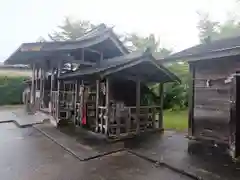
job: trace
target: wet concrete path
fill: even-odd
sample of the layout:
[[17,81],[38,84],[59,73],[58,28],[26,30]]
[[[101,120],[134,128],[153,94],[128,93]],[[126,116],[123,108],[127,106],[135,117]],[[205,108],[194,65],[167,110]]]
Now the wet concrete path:
[[156,167],[156,165],[134,155],[126,151],[115,153],[83,162],[76,158],[61,147],[34,128],[30,127],[26,128],[18,128],[12,123],[0,123],[0,171],[1,179],[10,180],[69,180],[116,180],[136,180],[134,179],[143,180],[147,179],[156,180],[188,180],[189,178],[166,168],[160,167]]
[[201,179],[210,180],[240,180],[240,164],[234,163],[226,151],[226,147],[214,145],[213,144],[194,141],[188,140],[185,136],[185,134],[178,133],[176,132],[166,131],[164,135],[154,134],[138,137],[130,140],[125,143],[125,147],[138,156],[146,158],[153,161],[157,161],[161,164],[165,164],[166,166],[173,167],[177,170],[188,173]]
[[83,131],[76,131],[72,129],[57,129],[49,123],[43,123],[42,121],[46,117],[41,115],[26,115],[22,109],[0,109],[0,171],[1,179],[12,180],[42,179],[51,180],[92,179],[97,180],[126,179],[167,179],[180,180],[184,179],[225,180],[240,180],[240,164],[233,163],[223,147],[219,146],[215,147],[205,143],[200,143],[188,140],[184,134],[167,131],[163,134],[157,133],[138,137],[128,140],[115,143],[107,143]]

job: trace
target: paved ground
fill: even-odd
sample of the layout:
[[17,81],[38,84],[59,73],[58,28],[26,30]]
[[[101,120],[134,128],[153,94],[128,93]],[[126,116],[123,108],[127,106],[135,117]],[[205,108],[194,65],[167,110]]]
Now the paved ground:
[[[21,108],[16,109],[0,109],[0,141],[0,171],[1,179],[12,180],[42,179],[49,180],[72,180],[79,179],[88,180],[92,179],[96,180],[129,179],[133,180],[138,179],[158,179],[171,180],[193,179],[216,180],[220,179],[235,180],[240,179],[240,165],[234,164],[229,157],[223,147],[217,146],[217,147],[190,141],[183,134],[172,132],[167,132],[163,135],[159,134],[138,137],[124,142],[108,143],[91,135],[71,129],[57,129],[53,126],[49,124],[40,124],[45,117],[41,115],[33,116],[34,115],[27,116],[23,112]],[[19,126],[22,122],[23,126]],[[15,119],[14,121],[8,121]]]
[[116,153],[87,161],[80,161],[61,147],[34,128],[30,127],[22,129],[18,128],[12,123],[2,123],[0,126],[0,169],[1,179],[12,180],[82,180],[131,180],[143,180],[147,179],[156,180],[188,180],[189,178],[174,172],[166,168],[157,167],[153,164],[125,151]]
[[206,180],[216,180],[220,179],[235,180],[240,180],[240,164],[233,163],[231,159],[226,150],[226,147],[219,146],[215,146],[211,144],[207,143],[201,143],[193,141],[189,141],[184,134],[173,132],[165,132],[165,135],[160,137],[156,133],[149,136],[144,137],[144,136],[133,139],[125,143],[125,147],[126,147],[135,154],[142,156],[151,160],[166,164],[166,165],[188,173]]
[[26,113],[24,107],[22,106],[14,106],[12,107],[0,107],[0,123],[11,122],[15,123],[18,126],[22,128],[36,124],[43,123],[43,121],[48,120],[48,121],[53,120],[49,117],[51,116],[45,115],[47,114],[37,112],[36,114],[32,115]]

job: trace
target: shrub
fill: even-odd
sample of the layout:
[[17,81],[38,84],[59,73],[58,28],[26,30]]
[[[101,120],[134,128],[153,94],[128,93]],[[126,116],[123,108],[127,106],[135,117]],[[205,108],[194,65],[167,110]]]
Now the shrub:
[[25,77],[16,77],[0,76],[0,105],[9,105],[18,104],[22,104],[22,93],[24,89],[24,83],[23,81],[27,78]]

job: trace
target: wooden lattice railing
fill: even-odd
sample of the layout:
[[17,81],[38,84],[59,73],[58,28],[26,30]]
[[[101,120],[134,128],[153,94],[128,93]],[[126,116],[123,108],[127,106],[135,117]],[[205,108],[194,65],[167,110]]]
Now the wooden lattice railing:
[[137,108],[135,107],[121,107],[123,108],[110,107],[108,112],[106,107],[99,107],[99,117],[96,123],[96,132],[105,133],[107,133],[109,137],[117,137],[126,136],[130,134],[136,134],[142,131],[144,131],[148,129],[155,129],[159,128],[159,123],[161,108],[160,106],[141,106],[139,110],[139,113],[137,113]]
[[59,115],[58,111],[59,109],[59,95],[58,91],[52,91],[51,94],[51,114],[56,121],[58,121]]

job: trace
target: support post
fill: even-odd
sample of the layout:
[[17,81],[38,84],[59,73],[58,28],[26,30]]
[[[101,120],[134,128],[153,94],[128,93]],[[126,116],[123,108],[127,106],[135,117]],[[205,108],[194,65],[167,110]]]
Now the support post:
[[50,95],[50,113],[52,114],[54,110],[53,108],[54,106],[53,102],[54,104],[53,86],[54,86],[54,68],[52,68],[51,73],[51,80]]
[[163,83],[159,83],[158,89],[159,91],[159,98],[160,98],[159,100],[160,104],[160,108],[158,120],[158,124],[157,124],[156,128],[161,129],[163,129],[163,102],[164,88]]
[[60,112],[59,107],[60,109],[60,98],[59,100],[60,96],[60,92],[61,80],[59,80],[60,75],[61,71],[62,64],[61,60],[58,64],[58,68],[57,73],[58,71],[57,76],[57,92],[56,107],[56,113],[57,111],[56,117],[57,123],[59,122],[59,118]]
[[32,77],[31,92],[31,104],[34,104],[35,102],[35,84],[34,86],[35,82],[35,64],[33,64],[32,69]]
[[45,78],[46,74],[45,69],[44,67],[42,70],[42,96],[41,96],[43,104],[44,104],[45,90],[45,82],[46,76]]
[[74,125],[78,124],[76,122],[76,117],[78,109],[77,110],[78,106],[77,108],[77,103],[79,100],[79,90],[80,92],[79,80],[76,80],[75,85],[75,95],[74,110]]
[[82,79],[81,83],[80,94],[81,92],[80,101],[80,119],[81,123],[80,121],[80,126],[82,126],[83,112],[84,112],[83,109],[84,107],[85,109],[84,104],[84,83]]
[[188,124],[188,135],[191,136],[193,135],[194,131],[194,97],[195,91],[194,93],[195,85],[195,68],[194,64],[189,64],[190,75],[189,90],[189,99],[188,104],[189,102],[188,107],[189,107]]
[[109,99],[109,80],[110,79],[106,78],[106,112],[105,127],[105,134],[107,135],[108,134],[109,122],[109,104],[110,106]]
[[96,124],[95,130],[97,133],[98,126],[99,112],[99,80],[96,80],[96,117],[95,126]]
[[81,59],[84,63],[85,59],[85,49],[83,47],[82,49]]
[[140,105],[141,91],[141,84],[139,80],[137,80],[136,85],[136,110],[137,124],[137,130],[136,128],[137,134],[140,132]]
[[43,69],[41,68],[39,69],[40,75],[40,108],[42,108],[42,102],[43,92],[42,94],[43,88]]

